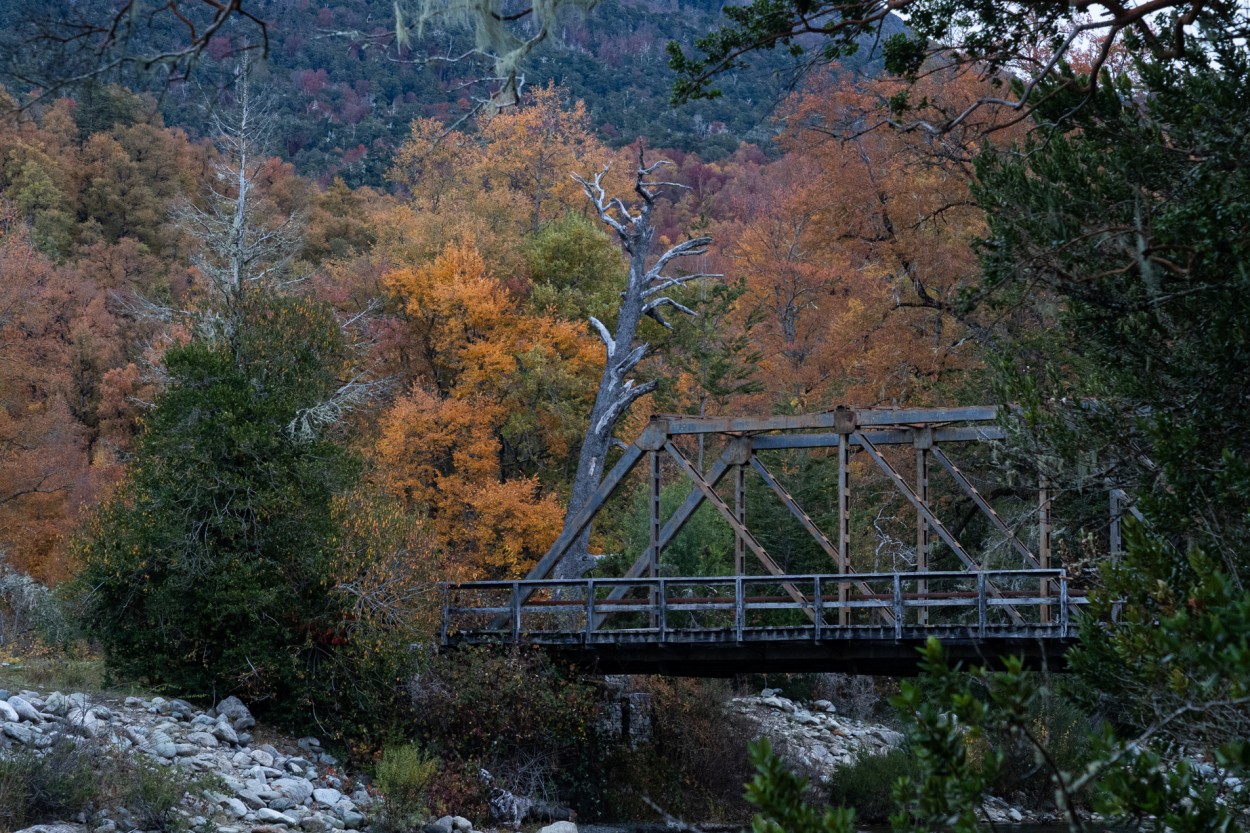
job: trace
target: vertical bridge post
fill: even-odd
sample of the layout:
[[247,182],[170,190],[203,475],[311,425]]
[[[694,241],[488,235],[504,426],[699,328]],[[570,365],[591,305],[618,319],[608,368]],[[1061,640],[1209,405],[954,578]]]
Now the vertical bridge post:
[[[849,572],[850,521],[849,462],[850,437],[857,427],[856,413],[852,410],[840,407],[834,411],[834,431],[838,435],[837,456],[837,476],[839,533],[837,566],[839,574],[844,575]],[[849,597],[849,585],[844,581],[839,583],[838,593],[839,609],[839,624],[844,627],[850,624],[848,603]]]
[[[929,452],[933,445],[933,433],[931,428],[916,429],[914,442],[916,465],[916,493],[921,502],[928,506],[929,496]],[[922,573],[929,569],[929,557],[930,537],[928,524],[923,512],[917,510],[916,569]],[[928,596],[928,580],[920,579],[917,583],[916,592],[922,601]],[[928,608],[923,605],[917,608],[917,624],[924,625],[928,623]]]
[[[1051,505],[1052,497],[1048,480],[1043,476],[1041,480],[1039,491],[1039,568],[1044,569],[1049,569],[1051,565]],[[1046,625],[1051,623],[1050,608],[1048,604],[1043,603],[1040,607],[1040,618],[1041,624]],[[1040,597],[1047,598],[1050,594],[1050,580],[1043,578],[1040,582]]]

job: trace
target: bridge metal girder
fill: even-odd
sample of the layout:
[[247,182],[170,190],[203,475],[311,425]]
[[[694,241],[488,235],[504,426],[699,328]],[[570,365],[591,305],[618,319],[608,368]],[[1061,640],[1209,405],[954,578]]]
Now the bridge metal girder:
[[[931,533],[944,542],[970,572],[983,569],[928,506],[929,458],[934,459],[1021,557],[1024,568],[1049,566],[1046,529],[1040,530],[1041,552],[1034,554],[994,510],[992,506],[938,444],[1002,440],[1006,435],[995,423],[998,408],[991,407],[854,410],[842,407],[819,414],[749,418],[654,415],[643,433],[605,477],[587,505],[569,522],[555,543],[527,576],[528,580],[545,579],[645,455],[650,460],[649,532],[647,546],[624,576],[634,578],[656,571],[662,553],[704,502],[710,502],[735,534],[735,573],[742,573],[744,555],[749,550],[771,575],[782,575],[782,569],[747,527],[744,472],[752,468],[848,579],[839,588],[839,601],[846,602],[850,586],[867,593],[867,587],[855,580],[850,551],[850,451],[862,449],[917,511],[917,567],[927,568]],[[759,451],[829,447],[837,450],[839,528],[836,543],[823,532],[756,455]],[[672,458],[692,487],[682,505],[661,523],[658,495],[660,486],[659,453],[663,452]],[[721,434],[730,442],[705,475],[673,443],[679,436]],[[916,451],[916,489],[912,489],[877,447],[910,444]],[[734,487],[733,505],[718,495],[716,489],[730,473]],[[1039,517],[1045,527],[1050,495],[1039,489]],[[840,608],[840,624],[848,624],[849,609]],[[785,590],[796,602],[803,599],[795,587]],[[1018,623],[1023,620],[1009,606],[1006,612]],[[881,620],[890,624],[890,611],[879,611]],[[624,588],[613,587],[611,594],[624,595]]]

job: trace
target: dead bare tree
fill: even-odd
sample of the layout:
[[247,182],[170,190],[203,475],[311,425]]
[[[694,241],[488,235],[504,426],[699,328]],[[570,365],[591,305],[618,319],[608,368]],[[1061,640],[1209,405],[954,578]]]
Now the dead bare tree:
[[[673,276],[667,272],[679,259],[706,254],[711,237],[697,237],[674,245],[652,261],[651,256],[656,230],[650,218],[662,189],[682,186],[654,179],[658,171],[672,163],[662,160],[647,164],[641,149],[633,186],[638,201],[631,206],[619,197],[607,195],[603,183],[608,165],[588,180],[575,175],[601,220],[615,232],[629,261],[628,282],[623,290],[614,331],[592,315],[590,321],[605,345],[606,362],[591,412],[588,429],[581,448],[566,516],[566,524],[579,513],[601,482],[615,427],[634,402],[656,389],[656,381],[638,382],[633,373],[652,347],[639,337],[639,327],[646,316],[668,329],[672,328],[663,313],[670,309],[692,317],[697,313],[673,298],[668,292],[690,282],[722,276],[699,272]],[[587,530],[554,569],[557,578],[580,577],[590,567]]]

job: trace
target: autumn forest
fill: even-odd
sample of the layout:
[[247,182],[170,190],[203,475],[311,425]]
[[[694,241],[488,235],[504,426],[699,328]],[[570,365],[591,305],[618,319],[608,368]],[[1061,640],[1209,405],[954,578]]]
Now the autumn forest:
[[[931,645],[921,685],[874,683],[876,709],[893,695],[910,749],[869,782],[898,783],[896,829],[974,829],[969,796],[1010,789],[1072,821],[1092,807],[1117,818],[1156,817],[1177,830],[1246,822],[1246,795],[1229,778],[1250,764],[1246,589],[1250,435],[1246,429],[1250,261],[1246,14],[1237,4],[1167,3],[1163,19],[1121,9],[1103,23],[1030,4],[967,10],[952,0],[909,0],[905,23],[877,3],[760,1],[721,12],[698,3],[608,2],[582,16],[538,8],[467,26],[521,22],[530,40],[495,41],[365,1],[325,4],[206,4],[182,45],[178,2],[152,13],[160,57],[105,60],[130,11],[74,37],[54,37],[26,3],[7,10],[0,140],[0,569],[27,594],[3,596],[4,650],[102,660],[110,683],[129,680],[205,701],[236,693],[280,726],[311,716],[354,764],[370,767],[411,739],[415,767],[443,762],[420,790],[419,813],[485,802],[476,769],[502,755],[495,739],[531,721],[514,745],[543,749],[545,789],[586,814],[649,814],[637,794],[702,817],[741,821],[747,750],[711,741],[725,690],[689,681],[647,681],[670,740],[647,752],[593,741],[592,685],[535,657],[473,655],[453,663],[416,656],[436,633],[437,581],[522,578],[560,535],[567,516],[652,414],[769,416],[853,408],[1000,405],[1006,440],[972,462],[999,477],[985,494],[1016,529],[1035,513],[1037,478],[1054,490],[1056,560],[1092,600],[1068,676],[1042,684],[1020,667],[956,674]],[[756,831],[851,830],[850,817],[817,816],[767,752],[753,749]],[[883,570],[914,564],[914,517],[889,502],[856,506],[855,546]],[[646,485],[638,475],[591,533],[587,547],[608,572],[643,545]],[[668,575],[732,573],[734,538],[706,510],[665,553]],[[820,461],[828,449],[777,456],[786,485],[827,524],[835,485]],[[823,553],[777,526],[765,543],[791,574],[826,570]],[[1134,509],[1112,561],[1105,501],[1113,489]],[[938,494],[968,536],[990,539],[955,492]],[[1174,812],[1182,795],[1202,806],[1199,823]],[[519,721],[500,718],[495,696],[512,702]],[[106,44],[81,61],[87,36]],[[638,300],[627,290],[652,267]],[[635,237],[620,217],[646,220]]]

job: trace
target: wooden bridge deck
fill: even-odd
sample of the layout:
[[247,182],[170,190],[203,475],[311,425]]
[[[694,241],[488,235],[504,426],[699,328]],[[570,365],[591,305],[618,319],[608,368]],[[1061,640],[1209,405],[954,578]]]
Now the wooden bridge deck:
[[920,647],[931,636],[940,638],[954,660],[994,664],[1007,654],[1020,656],[1033,666],[1061,667],[1063,655],[1076,636],[1073,612],[1085,599],[1070,593],[1065,573],[1053,569],[857,574],[501,581],[443,585],[442,645],[449,647],[477,644],[534,645],[600,673],[656,673],[677,676],[727,676],[740,673],[815,671],[899,675],[915,674]]

